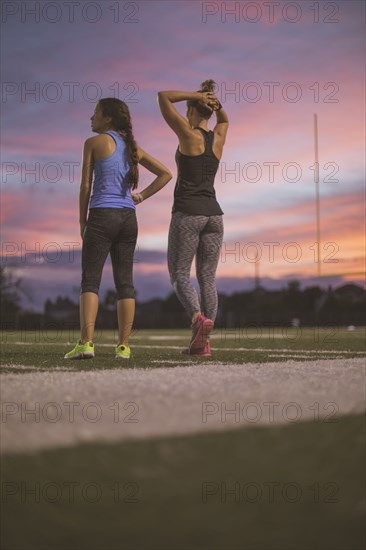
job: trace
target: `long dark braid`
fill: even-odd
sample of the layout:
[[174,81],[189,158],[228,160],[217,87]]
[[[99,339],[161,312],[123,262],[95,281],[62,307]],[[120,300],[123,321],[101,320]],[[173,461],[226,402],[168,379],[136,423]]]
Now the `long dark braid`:
[[125,140],[127,152],[127,158],[130,168],[127,176],[129,184],[132,190],[137,189],[139,177],[138,162],[137,145],[133,133],[130,114],[127,104],[121,100],[116,98],[101,98],[99,103],[103,116],[112,118],[112,124]]

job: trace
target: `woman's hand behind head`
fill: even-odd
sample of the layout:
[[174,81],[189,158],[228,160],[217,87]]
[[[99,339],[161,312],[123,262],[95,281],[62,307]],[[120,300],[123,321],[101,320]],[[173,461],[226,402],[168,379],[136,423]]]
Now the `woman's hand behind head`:
[[205,107],[206,107],[212,110],[215,103],[215,94],[212,92],[202,92],[202,99],[197,103],[199,103]]

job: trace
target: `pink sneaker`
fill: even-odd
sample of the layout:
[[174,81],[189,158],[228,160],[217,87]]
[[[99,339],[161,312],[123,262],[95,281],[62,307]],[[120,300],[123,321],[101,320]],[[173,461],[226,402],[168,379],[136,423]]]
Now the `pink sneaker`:
[[192,337],[189,349],[190,350],[190,354],[195,353],[199,353],[203,352],[206,346],[208,337],[213,328],[214,324],[212,320],[205,317],[204,315],[200,314],[197,318],[195,322],[192,326]]
[[211,357],[211,354],[210,343],[208,339],[204,348],[201,352],[195,352],[190,351],[190,348],[186,348],[181,351],[181,355],[185,355],[197,357]]

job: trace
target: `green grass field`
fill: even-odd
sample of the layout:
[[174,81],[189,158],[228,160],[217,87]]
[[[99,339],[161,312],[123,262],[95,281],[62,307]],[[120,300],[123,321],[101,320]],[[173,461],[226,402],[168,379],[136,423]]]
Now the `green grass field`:
[[333,424],[303,423],[293,426],[250,429],[107,445],[86,445],[25,455],[9,455],[2,459],[3,514],[2,521],[2,550],[111,550],[198,550],[363,550],[365,501],[364,484],[364,417],[350,415]]
[[[112,443],[93,443],[20,454],[7,454],[2,457],[2,501],[1,550],[321,550],[365,550],[365,416],[361,415],[339,416],[336,422],[301,422],[289,425],[258,426],[215,432]],[[77,334],[49,332],[5,333],[1,334],[3,373],[19,374],[65,369],[73,371],[83,370],[173,367],[202,363],[206,364],[295,361],[365,357],[365,330],[327,329],[262,329],[262,333],[253,328],[247,331],[216,331],[212,339],[213,357],[208,359],[181,358],[179,351],[189,339],[189,331],[136,331],[131,341],[134,356],[131,360],[116,363],[113,352],[116,336],[112,331],[104,331],[95,338],[97,355],[93,360],[65,362],[63,356],[77,339]]]
[[171,367],[205,361],[207,363],[213,362],[234,363],[286,361],[286,359],[303,360],[347,358],[366,356],[365,345],[365,327],[359,328],[351,332],[344,328],[332,327],[319,327],[298,329],[284,327],[276,328],[247,328],[217,329],[211,339],[213,354],[212,358],[196,358],[180,356],[180,350],[189,343],[190,330],[138,330],[133,332],[130,344],[134,354],[128,364],[115,361],[113,351],[119,335],[113,331],[97,331],[95,336],[96,356],[93,360],[65,362],[63,355],[72,348],[78,336],[77,331],[59,330],[5,332],[1,334],[3,372],[28,372],[23,367],[32,367],[39,370],[58,368],[70,368],[80,370],[119,368],[146,368]]

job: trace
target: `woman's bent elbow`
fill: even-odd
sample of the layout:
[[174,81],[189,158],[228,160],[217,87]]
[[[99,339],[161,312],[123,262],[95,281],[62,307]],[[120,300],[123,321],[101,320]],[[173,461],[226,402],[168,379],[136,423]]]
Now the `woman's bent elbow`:
[[159,174],[159,178],[160,177],[165,181],[163,182],[168,183],[173,177],[172,173],[168,170],[165,170],[160,173],[162,174]]

